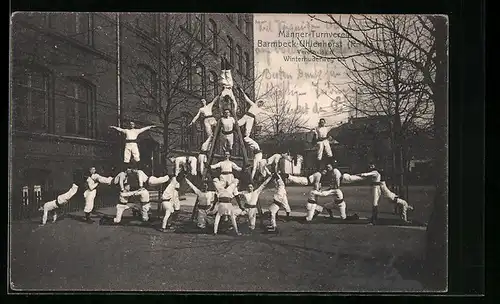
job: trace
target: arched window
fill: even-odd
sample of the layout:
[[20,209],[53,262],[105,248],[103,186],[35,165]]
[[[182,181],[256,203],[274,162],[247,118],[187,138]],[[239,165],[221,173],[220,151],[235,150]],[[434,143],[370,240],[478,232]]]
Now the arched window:
[[236,54],[237,68],[242,74],[243,72],[243,59],[242,50],[240,46],[238,44],[236,47]]
[[251,76],[252,68],[250,60],[249,55],[246,51],[244,54],[244,66],[245,70],[244,75],[247,75],[245,76],[249,77]]
[[210,98],[216,98],[214,97],[218,95],[218,78],[217,74],[213,71],[210,71],[208,74],[209,90],[208,95],[209,93]]
[[210,19],[209,20],[208,26],[209,28],[209,33],[210,37],[207,38],[211,40],[210,43],[210,48],[216,52],[217,52],[218,34],[217,33],[217,25],[214,20]]
[[155,106],[158,92],[158,81],[157,76],[154,70],[150,66],[143,64],[138,64],[136,74],[137,86],[136,91],[140,99],[142,104],[146,106]]
[[205,69],[203,65],[204,64],[199,63],[194,67],[193,80],[193,92],[201,96],[205,96]]
[[189,56],[185,53],[182,53],[181,59],[180,61],[181,69],[178,74],[179,76],[177,77],[181,77],[180,82],[182,85],[184,89],[189,90],[191,89],[192,78],[190,65],[191,65]]
[[234,66],[235,61],[234,52],[234,44],[233,39],[229,36],[227,36],[227,43],[229,51],[229,60],[231,65]]
[[200,41],[204,41],[205,39],[205,15],[203,14],[195,14],[195,25],[193,29],[192,30],[193,32]]
[[63,93],[65,101],[65,130],[66,134],[87,137],[93,137],[93,127],[92,110],[95,99],[95,91],[94,86],[81,79],[69,78],[63,81]]
[[52,108],[50,105],[50,94],[51,76],[48,71],[43,69],[28,68],[21,66],[14,68],[13,81],[13,90],[12,94],[13,100],[13,107],[14,111],[13,116],[14,125],[17,129],[34,131],[49,132],[49,123],[52,118]]

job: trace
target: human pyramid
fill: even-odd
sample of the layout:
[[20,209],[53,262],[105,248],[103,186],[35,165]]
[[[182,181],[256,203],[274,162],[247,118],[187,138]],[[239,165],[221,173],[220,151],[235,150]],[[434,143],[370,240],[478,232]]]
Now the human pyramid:
[[[223,91],[209,103],[202,99],[202,106],[190,124],[194,124],[199,118],[203,119],[207,140],[203,143],[198,157],[192,156],[181,156],[170,158],[174,165],[174,176],[148,176],[138,168],[140,157],[137,141],[138,135],[156,126],[137,129],[132,121],[129,129],[110,126],[127,137],[124,152],[124,170],[113,177],[104,177],[96,173],[94,166],[83,178],[73,173],[73,184],[69,191],[46,203],[39,209],[43,212],[41,226],[46,224],[49,212],[53,212],[53,221],[57,220],[57,210],[71,199],[81,188],[85,201],[85,221],[92,223],[90,214],[93,210],[98,184],[115,185],[119,190],[115,216],[108,224],[119,225],[124,212],[131,208],[135,216],[140,214],[143,222],[150,221],[149,213],[151,206],[148,187],[167,184],[157,210],[164,212],[160,231],[165,232],[174,228],[169,219],[176,217],[180,208],[179,190],[182,183],[186,183],[197,196],[197,202],[193,211],[196,215],[196,227],[204,231],[213,223],[213,233],[217,234],[221,219],[231,220],[233,231],[240,236],[236,217],[247,215],[249,231],[255,230],[257,213],[262,214],[258,198],[269,182],[273,180],[275,192],[269,208],[270,223],[265,230],[272,232],[277,230],[276,218],[279,210],[284,209],[288,220],[291,212],[287,197],[286,184],[312,186],[305,206],[307,211],[306,221],[312,221],[324,208],[333,219],[333,210],[339,210],[341,219],[346,220],[354,220],[360,218],[355,214],[347,216],[344,195],[340,188],[342,185],[366,180],[371,181],[372,215],[372,223],[376,224],[378,217],[378,204],[381,196],[388,198],[390,202],[394,203],[402,219],[407,222],[407,210],[414,210],[408,203],[389,190],[375,166],[370,164],[368,172],[354,175],[339,172],[327,136],[329,129],[322,118],[314,131],[317,142],[317,158],[319,165],[325,152],[330,161],[323,169],[307,177],[291,175],[279,171],[280,158],[289,157],[288,153],[277,153],[265,159],[258,143],[250,137],[254,123],[260,113],[267,113],[260,107],[262,100],[253,101],[238,87],[245,100],[250,106],[247,112],[237,121],[234,117],[238,106],[233,91],[233,79],[225,54],[221,62],[221,74],[220,83]],[[249,167],[241,168],[231,160],[235,132],[242,136],[245,144],[254,153],[253,162]],[[225,159],[215,164],[210,164],[216,139],[221,134]],[[213,106],[217,104],[222,116],[218,121],[213,115]],[[330,201],[322,206],[318,202],[318,197],[331,197]],[[191,178],[201,176],[201,183],[197,187]],[[239,127],[245,127],[244,135],[240,132]],[[238,178],[234,176],[233,171],[239,172]],[[260,185],[254,188],[254,183],[259,181]],[[106,218],[102,218],[101,223],[106,222]]]

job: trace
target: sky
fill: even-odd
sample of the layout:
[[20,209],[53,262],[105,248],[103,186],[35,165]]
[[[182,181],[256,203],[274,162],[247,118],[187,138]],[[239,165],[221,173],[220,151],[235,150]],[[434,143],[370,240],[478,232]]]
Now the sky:
[[[329,47],[347,54],[352,48],[348,43],[348,39],[341,36],[341,30],[330,25],[313,19],[308,14],[254,14],[254,46],[255,76],[257,80],[255,86],[257,98],[269,90],[270,85],[285,87],[291,106],[302,110],[307,120],[307,127],[316,126],[319,118],[325,118],[328,125],[336,125],[347,120],[348,116],[346,109],[341,107],[342,94],[338,92],[338,88],[344,89],[348,80],[341,64],[333,60],[319,60],[304,48],[304,44],[316,51],[326,50],[325,55],[330,54]],[[317,15],[322,19],[326,20],[326,16]]]

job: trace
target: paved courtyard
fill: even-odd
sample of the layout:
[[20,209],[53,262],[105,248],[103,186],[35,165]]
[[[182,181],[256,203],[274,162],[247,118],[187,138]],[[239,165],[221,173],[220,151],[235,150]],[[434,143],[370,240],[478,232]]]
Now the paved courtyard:
[[[10,277],[12,289],[21,290],[60,290],[167,291],[204,291],[309,292],[313,291],[332,292],[381,291],[424,291],[424,286],[419,280],[425,233],[424,224],[429,218],[433,192],[430,188],[420,187],[410,188],[409,202],[415,206],[415,211],[409,215],[415,222],[411,225],[402,225],[392,213],[392,205],[382,200],[380,217],[385,220],[383,225],[371,226],[362,219],[370,216],[370,206],[367,187],[347,187],[343,189],[349,213],[356,212],[361,216],[360,222],[348,224],[320,217],[313,223],[303,224],[305,194],[310,189],[303,187],[288,187],[291,208],[295,211],[291,220],[278,222],[279,230],[278,234],[264,234],[261,230],[250,235],[246,229],[246,218],[240,218],[239,223],[244,236],[235,236],[231,231],[216,235],[194,233],[189,220],[194,197],[189,194],[183,203],[181,214],[175,222],[177,229],[166,233],[158,232],[159,219],[150,226],[142,226],[127,213],[122,226],[99,226],[98,219],[104,214],[113,216],[114,208],[100,209],[93,224],[83,223],[80,219],[83,213],[67,214],[61,221],[38,228],[39,219],[11,223],[11,235]],[[260,199],[265,210],[272,197],[272,192],[265,190]]]

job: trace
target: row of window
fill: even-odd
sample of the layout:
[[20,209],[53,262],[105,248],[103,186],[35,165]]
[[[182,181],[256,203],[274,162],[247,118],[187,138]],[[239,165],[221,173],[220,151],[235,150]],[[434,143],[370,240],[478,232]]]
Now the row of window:
[[[199,14],[187,13],[185,19],[185,28],[192,32],[201,42],[209,42],[214,50],[217,50],[218,30],[217,24],[213,19],[209,18],[207,23],[206,14]],[[158,35],[159,23],[160,19],[158,14],[142,13],[136,13],[133,23],[135,27],[142,31],[151,37],[155,37]],[[251,34],[253,25],[251,20],[244,14],[228,14],[229,19],[235,23],[237,27],[245,36],[249,37]]]
[[[51,103],[51,94],[55,91],[58,96],[64,100],[64,134],[90,138],[94,137],[92,133],[95,96],[95,87],[81,79],[57,79],[57,90],[51,89],[56,85],[51,83],[52,77],[50,73],[41,69],[33,69],[21,68],[15,70],[14,79],[13,96],[14,124],[16,129],[37,132],[52,132],[50,124],[56,110]],[[180,133],[180,148],[188,150],[201,143],[203,134],[200,128],[191,129],[187,127],[192,118],[191,114],[183,112]],[[62,112],[58,109],[58,114]]]
[[[200,41],[204,41],[212,39],[216,43],[217,26],[216,22],[211,17],[208,21],[208,24],[206,24],[206,14],[200,14],[186,13],[186,22],[185,24],[186,28],[194,32]],[[229,18],[245,36],[249,37],[251,35],[253,26],[252,21],[248,18],[246,14],[228,14]],[[206,35],[206,27],[208,26],[209,35]]]
[[[224,38],[219,36],[219,30],[216,22],[212,19],[208,19],[207,23],[204,14],[186,14],[186,21],[185,28],[198,38],[198,40],[208,43],[210,47],[214,52],[219,53],[219,51],[227,51],[229,57],[229,61],[232,66],[236,67],[236,70],[249,78],[251,73],[250,58],[248,52],[243,52],[241,46],[238,44],[235,45],[233,38],[229,35]],[[245,18],[242,14],[236,14],[240,23],[239,27],[244,29],[245,34],[251,33],[251,29],[252,23]],[[219,38],[226,43],[221,47],[219,44]],[[206,33],[205,28],[208,27],[208,36]]]
[[[182,88],[200,97],[207,98],[213,98],[219,94],[218,73],[213,70],[207,70],[203,63],[192,63],[188,55],[184,53],[184,59],[180,62],[183,72],[180,81]],[[151,67],[141,63],[136,69],[137,91],[138,96],[149,105],[154,105],[154,101],[158,93],[158,79],[155,70]]]
[[[16,129],[43,132],[48,132],[53,128],[51,125],[51,118],[56,110],[52,103],[53,86],[51,74],[43,69],[31,69],[21,68],[14,71],[13,84],[13,108],[14,114],[13,119]],[[65,120],[64,125],[65,133],[69,135],[73,135],[85,137],[93,137],[93,132],[92,123],[94,119],[92,110],[95,104],[95,87],[91,84],[81,79],[71,78],[66,78],[58,81],[58,89],[56,93],[64,102],[64,114]],[[62,109],[56,109],[59,113]]]
[[[54,29],[60,27],[63,34],[70,38],[75,39],[85,44],[92,46],[94,42],[94,35],[95,27],[94,14],[90,13],[48,13],[43,15],[35,14],[30,17],[37,16],[41,18],[46,27]],[[211,18],[206,21],[206,15],[189,13],[186,17],[185,27],[197,37],[201,41],[208,43],[212,49],[216,52],[218,51],[219,29],[216,22]],[[153,38],[157,37],[159,33],[160,16],[158,14],[144,13],[135,13],[133,19],[129,20],[135,28]],[[252,31],[252,22],[247,18],[245,14],[229,14],[228,16],[247,37],[251,35]],[[231,62],[234,66],[234,48],[231,37],[227,36],[226,42],[233,54]]]
[[93,14],[85,13],[50,13],[43,16],[44,21],[47,27],[52,29],[59,28],[65,36],[76,40],[82,43],[90,46],[94,46],[94,32],[95,26],[94,21]]
[[[55,128],[51,125],[56,111],[58,115],[64,115],[64,134],[89,138],[103,138],[108,126],[102,125],[100,130],[94,127],[96,91],[94,86],[82,79],[72,78],[57,79],[57,90],[54,89],[56,85],[50,72],[41,68],[36,69],[22,67],[14,69],[13,86],[13,120],[15,129],[36,132],[53,133]],[[205,139],[205,135],[202,127],[197,125],[193,129],[187,126],[193,118],[192,114],[185,112],[182,116],[181,124],[178,130],[179,139],[178,148],[187,151],[196,151]],[[64,109],[55,109],[52,101],[54,92],[64,103]],[[145,70],[152,71],[142,65]],[[150,81],[153,86],[155,81]]]

